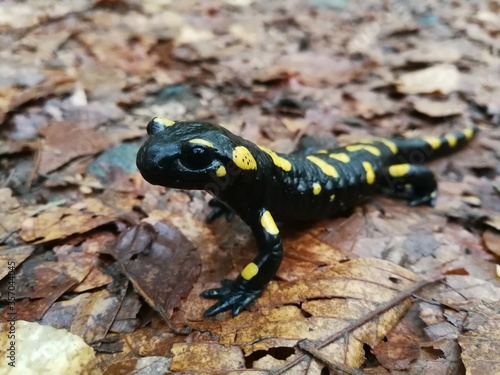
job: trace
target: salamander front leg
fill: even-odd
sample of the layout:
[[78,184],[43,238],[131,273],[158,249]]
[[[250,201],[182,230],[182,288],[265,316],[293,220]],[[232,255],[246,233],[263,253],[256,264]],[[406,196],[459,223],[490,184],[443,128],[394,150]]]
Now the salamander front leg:
[[219,301],[207,310],[203,315],[210,317],[227,310],[232,310],[235,317],[237,315],[260,296],[267,285],[275,275],[279,267],[283,257],[283,251],[281,238],[278,229],[270,212],[265,209],[260,209],[254,219],[248,221],[256,238],[259,252],[256,258],[244,268],[240,275],[234,280],[223,280],[221,288],[210,289],[203,292],[202,297],[209,298],[219,299]]

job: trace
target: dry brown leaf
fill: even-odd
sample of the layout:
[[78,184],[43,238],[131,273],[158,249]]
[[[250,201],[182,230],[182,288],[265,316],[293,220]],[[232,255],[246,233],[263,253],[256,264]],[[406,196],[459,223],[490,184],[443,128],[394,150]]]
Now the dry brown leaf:
[[[16,271],[15,275],[16,285],[16,297],[18,300],[15,306],[17,319],[32,321],[40,319],[48,308],[62,295],[72,287],[80,282],[87,276],[90,271],[92,262],[88,257],[72,254],[72,256],[63,258],[58,261],[44,261],[43,257],[39,257],[34,259],[30,259],[29,263],[25,261]],[[8,279],[4,279],[0,284],[0,288],[1,294],[6,296],[8,288]],[[0,315],[1,319],[6,319],[11,310],[5,309]]]
[[110,252],[118,261],[123,271],[133,284],[135,288],[145,299],[150,306],[158,310],[165,319],[170,319],[174,309],[179,305],[181,299],[186,297],[200,274],[201,268],[201,262],[198,253],[192,243],[173,226],[162,222],[157,222],[154,227],[147,223],[143,223],[124,232],[118,239],[116,245]]
[[431,117],[443,117],[455,115],[462,114],[467,110],[466,104],[462,102],[457,100],[439,101],[432,100],[424,98],[420,98],[413,101],[413,106],[415,110],[421,113]]
[[[236,344],[244,350],[247,356],[260,350],[272,352],[272,348],[294,347],[298,340],[306,338],[315,341],[323,340],[344,328],[352,322],[366,315],[377,306],[392,299],[419,279],[416,275],[387,261],[372,259],[356,259],[338,265],[326,270],[311,273],[308,278],[290,282],[272,282],[261,298],[256,302],[257,310],[252,312],[245,312],[232,319],[225,320],[222,324],[208,322],[192,322],[192,327],[202,330],[208,330],[219,335],[221,343],[228,345]],[[364,360],[363,344],[374,346],[390,331],[410,306],[410,301],[406,300],[348,335],[349,338],[336,341],[320,350],[331,359],[353,367],[360,367]],[[301,307],[293,306],[300,303]]]
[[395,81],[396,87],[399,92],[407,94],[428,94],[438,92],[444,94],[448,94],[457,90],[460,86],[460,73],[454,65],[448,64],[439,64],[425,69],[403,74]]
[[93,289],[95,289],[107,285],[113,281],[112,276],[103,272],[101,268],[97,268],[95,263],[90,272],[84,280],[73,289],[73,292],[79,293]]
[[136,358],[123,361],[118,360],[106,367],[105,375],[118,374],[130,374],[145,375],[168,374],[169,366],[171,362],[171,358],[166,358],[162,356],[156,356],[152,357],[148,357]]
[[67,93],[73,90],[74,84],[74,79],[64,74],[59,73],[55,73],[39,84],[28,88],[9,87],[0,90],[0,125],[3,123],[7,114],[17,108],[33,100],[43,98],[48,96]]
[[[87,155],[94,155],[111,146],[111,142],[109,141],[104,133],[95,131],[91,129],[82,128],[70,123],[60,122],[56,122],[41,130],[40,132],[45,138],[41,152],[39,166],[39,173],[45,174],[58,168],[75,158]],[[71,142],[67,141],[71,138]]]
[[377,358],[380,363],[387,369],[392,371],[399,370],[407,370],[410,366],[411,362],[419,358],[420,355],[419,344],[421,337],[419,337],[419,328],[416,323],[418,320],[418,311],[414,308],[415,304],[405,316],[387,336],[385,340],[376,345],[371,351]]
[[11,232],[19,229],[26,215],[25,209],[21,206],[17,198],[12,195],[12,190],[9,188],[0,188],[0,239],[7,235]]
[[110,329],[110,331],[117,333],[133,332],[139,328],[140,320],[138,315],[141,308],[143,308],[143,303],[138,294],[132,289],[128,289],[127,293],[121,304],[120,308],[116,316]]
[[390,100],[386,95],[364,90],[358,90],[350,94],[354,100],[354,113],[366,119],[370,119],[379,116],[385,115],[397,111],[397,103]]
[[13,246],[8,248],[0,247],[0,264],[5,265],[0,271],[0,280],[1,280],[10,273],[11,275],[14,274],[15,269],[20,266],[23,261],[31,255],[35,248],[32,246]]
[[115,318],[120,304],[116,296],[111,295],[107,290],[103,290],[93,293],[82,293],[73,298],[63,301],[53,303],[45,313],[41,321],[44,324],[66,329],[72,333],[81,337],[90,345],[104,338]]
[[169,370],[176,372],[213,371],[219,372],[226,370],[240,370],[245,369],[245,360],[242,351],[238,347],[222,345],[214,343],[198,343],[188,344],[181,343],[174,344],[171,350],[173,357]]
[[[430,287],[421,293],[424,298],[429,298],[444,304],[456,304],[468,299],[480,299],[489,302],[496,302],[500,301],[500,286],[496,286],[489,282],[467,275],[448,275],[444,283]],[[492,274],[496,273],[492,264],[490,271]]]
[[123,71],[107,65],[101,64],[96,64],[94,65],[86,65],[81,68],[78,76],[85,89],[89,92],[89,96],[93,98],[100,99],[98,98],[104,99],[109,95],[116,92],[121,92],[126,85],[126,75]]
[[284,242],[285,254],[283,261],[278,271],[278,277],[283,280],[290,281],[300,279],[307,276],[313,271],[326,264],[334,264],[339,261],[345,259],[345,254],[325,243],[315,238],[309,233],[302,233],[289,238],[285,238]]
[[[65,310],[74,311],[73,320],[68,328],[73,333],[83,338],[86,343],[91,344],[103,339],[107,333],[115,319],[120,306],[121,300],[107,290],[101,290],[92,294],[87,293],[81,294],[77,300],[73,301],[68,301],[60,306],[65,308],[64,310],[54,311],[60,313],[53,316],[56,318]],[[72,305],[73,309],[67,309]]]
[[99,226],[109,223],[116,219],[117,215],[115,211],[97,199],[89,198],[80,203],[76,204],[71,207],[52,207],[41,213],[35,217],[29,217],[23,221],[20,233],[21,238],[25,241],[37,244],[43,243],[57,239],[64,238],[77,233],[84,233]]
[[496,231],[492,231],[494,230],[487,229],[483,234],[483,239],[487,248],[496,255],[500,257],[500,234]]
[[316,86],[324,84],[333,85],[337,85],[350,82],[353,78],[364,74],[360,66],[347,59],[326,55],[321,55],[317,53],[298,53],[296,54],[283,56],[278,59],[273,66],[256,79],[263,82],[286,76],[299,75],[300,81],[307,85]]
[[[485,374],[500,374],[500,303],[482,301],[478,304],[472,305],[467,308],[468,316],[464,325],[464,333],[459,337],[458,341],[462,350],[461,356],[468,374],[480,375]],[[464,308],[464,306],[459,307]]]

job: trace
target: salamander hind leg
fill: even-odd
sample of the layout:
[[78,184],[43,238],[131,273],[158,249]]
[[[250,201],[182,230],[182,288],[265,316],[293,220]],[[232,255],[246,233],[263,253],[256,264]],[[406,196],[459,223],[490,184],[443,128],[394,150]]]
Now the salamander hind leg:
[[437,198],[437,184],[435,176],[430,169],[423,165],[409,164],[398,164],[390,166],[378,176],[379,183],[387,193],[395,197],[407,199],[410,206],[414,206],[426,204],[430,206],[434,206]]
[[208,298],[219,299],[219,301],[207,310],[203,315],[210,317],[227,310],[233,310],[233,315],[237,315],[260,296],[267,285],[275,275],[283,257],[283,251],[281,238],[277,227],[269,211],[262,209],[256,211],[248,221],[256,238],[259,251],[255,259],[246,266],[235,280],[222,280],[222,287],[207,290],[202,293],[203,297]]

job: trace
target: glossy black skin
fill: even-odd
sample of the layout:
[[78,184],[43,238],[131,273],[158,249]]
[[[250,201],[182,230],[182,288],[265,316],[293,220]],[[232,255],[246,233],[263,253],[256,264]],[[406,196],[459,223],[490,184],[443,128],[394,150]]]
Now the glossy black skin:
[[[456,141],[451,147],[445,136],[439,137],[439,148],[422,139],[389,139],[390,143],[375,140],[368,144],[379,150],[380,156],[363,149],[353,152],[343,147],[312,155],[335,167],[339,177],[328,176],[314,163],[303,156],[276,154],[291,162],[291,171],[286,171],[274,164],[271,156],[252,143],[217,125],[199,122],[176,122],[171,126],[166,126],[156,117],[148,125],[149,138],[140,149],[137,156],[137,165],[144,178],[150,183],[174,188],[204,190],[212,194],[221,204],[215,204],[214,211],[208,216],[212,219],[231,209],[251,227],[256,238],[259,251],[253,263],[258,266],[258,273],[249,279],[241,275],[235,280],[223,280],[223,287],[205,291],[202,296],[219,299],[217,303],[205,312],[205,316],[212,316],[229,309],[236,315],[257,298],[275,275],[283,257],[282,241],[279,234],[268,233],[261,223],[262,214],[268,211],[276,221],[309,220],[335,216],[350,210],[369,195],[384,190],[395,196],[407,199],[410,205],[426,204],[435,205],[437,183],[431,171],[421,164],[431,158],[445,154],[467,143],[465,132],[452,133]],[[238,146],[245,146],[255,158],[257,170],[242,170],[233,163],[232,152]],[[388,171],[388,167],[397,164],[410,164],[407,173],[401,177],[392,177]],[[350,158],[350,162],[344,162],[328,157],[330,153],[347,154]],[[202,139],[210,142],[214,147],[188,143],[193,139]],[[370,164],[374,177],[370,182],[363,162]],[[225,176],[218,177],[215,172],[222,164],[227,172]],[[315,195],[312,188],[313,183],[321,184],[321,192]],[[204,149],[192,151],[196,147]]]

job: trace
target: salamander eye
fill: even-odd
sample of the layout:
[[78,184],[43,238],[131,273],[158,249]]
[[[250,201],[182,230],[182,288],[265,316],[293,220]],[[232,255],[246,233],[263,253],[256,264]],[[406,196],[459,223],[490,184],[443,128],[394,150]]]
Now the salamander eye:
[[201,169],[205,168],[211,164],[214,159],[212,149],[204,145],[192,143],[186,143],[182,145],[180,159],[181,163],[185,166],[190,169]]

